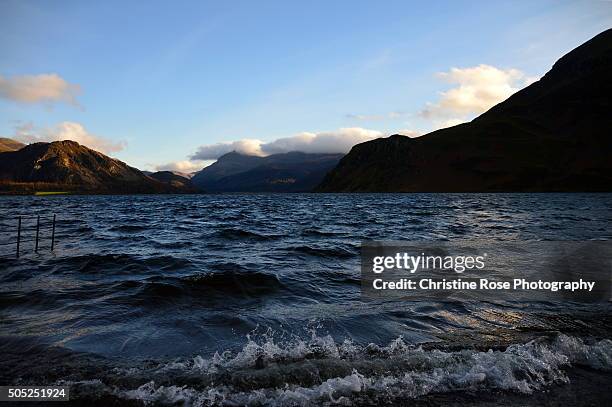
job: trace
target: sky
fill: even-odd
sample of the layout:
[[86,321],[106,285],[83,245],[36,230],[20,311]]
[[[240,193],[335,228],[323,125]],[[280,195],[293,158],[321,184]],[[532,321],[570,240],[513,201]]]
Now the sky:
[[608,1],[308,1],[84,1],[0,0],[0,135],[28,142],[72,139],[142,169],[194,171],[232,150],[249,154],[264,155],[295,150],[310,152],[347,152],[356,143],[397,133],[414,137],[473,118],[546,73],[559,57],[612,25],[612,2]]

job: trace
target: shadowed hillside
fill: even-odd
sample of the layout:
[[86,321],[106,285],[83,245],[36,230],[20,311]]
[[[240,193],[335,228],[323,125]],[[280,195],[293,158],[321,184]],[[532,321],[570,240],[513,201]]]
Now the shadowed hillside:
[[193,184],[209,192],[306,192],[310,191],[319,184],[327,172],[335,166],[343,155],[339,154],[312,154],[297,152],[270,155],[266,157],[250,156],[232,152],[222,156],[213,164],[205,168],[193,176],[192,180]]
[[186,174],[179,173],[171,171],[157,171],[146,175],[160,182],[171,185],[171,186],[188,190],[194,190],[196,189]]
[[347,192],[352,191],[397,192],[438,191],[442,192],[499,191],[612,191],[612,185],[612,88],[612,30],[607,30],[561,58],[542,79],[518,92],[471,122],[433,132],[415,139],[397,135],[356,145],[327,176],[317,190],[323,192]]

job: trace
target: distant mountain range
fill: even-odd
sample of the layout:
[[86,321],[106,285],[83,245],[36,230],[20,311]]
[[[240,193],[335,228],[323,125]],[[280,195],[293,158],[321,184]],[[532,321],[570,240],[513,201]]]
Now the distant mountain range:
[[348,155],[293,152],[262,157],[245,155],[234,152],[223,155],[213,164],[194,174],[185,174],[167,171],[145,172],[72,141],[62,141],[25,145],[12,139],[0,138],[0,193],[30,193],[38,191],[63,191],[81,193],[168,193],[221,192],[415,192],[548,191],[612,191],[612,30],[607,30],[561,58],[543,78],[522,90],[470,122],[414,138],[396,135],[355,145]]
[[0,193],[29,193],[47,191],[62,191],[76,193],[192,193],[205,191],[210,192],[303,192],[310,191],[319,184],[327,172],[337,164],[343,154],[309,154],[296,152],[272,155],[266,157],[248,156],[233,152],[220,157],[215,163],[194,174],[184,174],[170,171],[144,172],[73,141],[62,141],[25,145],[11,139],[2,138],[0,142]]
[[[25,146],[17,150],[0,152],[0,193],[30,193],[39,191],[61,191],[81,193],[178,193],[195,192],[195,188],[189,184],[180,183],[170,177],[165,180],[163,175],[156,177],[149,177],[137,169],[129,166],[124,163],[72,141],[58,141],[49,143],[36,143]],[[4,141],[2,145],[15,145],[8,142]]]
[[326,177],[317,190],[323,192],[340,192],[485,191],[612,191],[612,30],[607,30],[561,58],[541,80],[525,88],[470,122],[438,131],[413,139],[397,135],[356,145]]
[[189,175],[178,172],[168,171],[159,171],[146,174],[150,177],[165,184],[168,184],[174,187],[182,189],[188,189],[195,190],[196,188],[192,183]]
[[[164,170],[155,172],[153,171],[149,171],[143,170],[142,172],[147,175],[151,176],[155,174],[160,174],[161,177],[165,177],[169,176],[166,173],[172,174],[183,178],[190,179],[198,172],[187,173],[176,171]],[[167,175],[162,175],[165,174]]]
[[343,156],[343,154],[312,154],[297,152],[278,154],[263,157],[243,155],[236,152],[232,152],[222,156],[214,163],[194,175],[191,180],[195,186],[209,192],[309,192],[320,183],[327,172],[333,168]]

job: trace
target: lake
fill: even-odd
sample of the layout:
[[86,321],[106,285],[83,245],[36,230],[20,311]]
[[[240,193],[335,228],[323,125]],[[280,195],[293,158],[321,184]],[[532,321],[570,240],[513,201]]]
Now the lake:
[[[612,194],[232,194],[202,195],[0,197],[0,243],[13,241],[17,215],[23,215],[23,241],[33,237],[36,214],[43,217],[40,248],[36,255],[31,241],[22,243],[20,259],[14,258],[14,246],[0,245],[0,351],[4,354],[0,382],[20,384],[71,384],[72,398],[102,405],[112,402],[202,405],[264,405],[377,404],[425,398],[435,404],[443,394],[458,393],[468,405],[473,391],[486,397],[502,392],[519,396],[573,383],[609,383],[612,376],[612,308],[609,303],[590,304],[546,302],[491,302],[371,300],[360,295],[360,246],[364,240],[444,241],[458,239],[477,239],[489,241],[606,240],[612,238]],[[50,252],[49,215],[57,215],[55,251]]]

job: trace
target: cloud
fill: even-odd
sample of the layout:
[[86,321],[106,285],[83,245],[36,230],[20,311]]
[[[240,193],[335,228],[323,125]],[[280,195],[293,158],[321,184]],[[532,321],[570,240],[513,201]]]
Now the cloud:
[[[354,128],[343,128],[333,131],[315,133],[309,132],[303,132],[290,137],[280,138],[267,143],[254,139],[244,139],[231,142],[200,146],[195,153],[186,160],[151,166],[157,171],[167,170],[188,173],[200,170],[209,165],[221,156],[230,152],[235,151],[247,155],[264,156],[295,151],[310,153],[348,153],[354,145],[388,135],[384,132],[356,127]],[[411,137],[416,137],[422,134],[417,131],[404,129],[394,132]]]
[[309,153],[348,153],[353,146],[360,143],[384,136],[385,134],[379,131],[366,129],[357,127],[351,128],[342,128],[336,131],[315,133],[306,132],[285,138],[281,138],[265,144],[261,146],[262,151],[267,154],[273,154],[294,151],[299,151]]
[[169,171],[185,173],[187,174],[198,171],[205,167],[209,163],[202,161],[197,161],[183,160],[154,166],[155,171]]
[[[451,127],[468,121],[506,99],[522,88],[535,82],[538,78],[528,76],[518,69],[502,69],[489,65],[481,64],[476,66],[464,68],[452,68],[447,72],[438,72],[437,77],[454,86],[447,90],[440,93],[439,101],[432,103],[427,103],[423,109],[415,114],[411,114],[403,111],[397,111],[381,114],[348,114],[344,116],[348,119],[362,121],[375,121],[396,120],[408,116],[416,116],[427,120],[430,124],[432,130]],[[414,138],[421,134],[412,130],[401,130],[397,132]]]
[[422,135],[422,132],[416,130],[408,129],[401,129],[396,132],[396,134],[397,134],[403,135],[412,138],[418,137]]
[[254,139],[243,139],[237,141],[200,146],[195,153],[191,156],[191,160],[214,160],[223,155],[233,151],[246,155],[265,156],[261,149],[262,141]]
[[225,143],[219,143],[202,146],[191,156],[191,160],[214,160],[227,153],[234,151],[247,155],[263,156],[294,151],[299,151],[309,153],[347,153],[356,144],[385,136],[383,132],[356,127],[354,128],[342,128],[335,131],[315,133],[305,132],[284,138],[280,138],[267,143],[254,139],[246,139]]
[[474,67],[462,68],[453,68],[449,71],[438,73],[438,77],[447,82],[458,86],[440,93],[440,99],[435,103],[430,103],[419,113],[422,117],[437,121],[438,125],[443,125],[451,119],[454,124],[465,121],[466,117],[482,113],[504,100],[517,91],[535,81],[536,79],[525,75],[522,71],[515,69],[501,69],[488,65],[482,64]]
[[33,104],[36,103],[43,103],[50,106],[57,102],[62,102],[78,107],[79,104],[76,98],[82,91],[79,85],[69,83],[56,74],[41,74],[39,75],[29,75],[15,76],[11,78],[6,78],[0,75],[0,97],[16,102]]
[[44,142],[67,140],[72,140],[93,149],[107,154],[117,152],[123,150],[127,144],[123,141],[114,141],[89,133],[84,126],[78,123],[65,121],[67,122],[62,122],[51,128],[37,128],[31,123],[22,124],[16,127],[15,134],[12,138],[25,143]]

